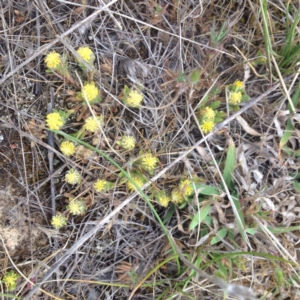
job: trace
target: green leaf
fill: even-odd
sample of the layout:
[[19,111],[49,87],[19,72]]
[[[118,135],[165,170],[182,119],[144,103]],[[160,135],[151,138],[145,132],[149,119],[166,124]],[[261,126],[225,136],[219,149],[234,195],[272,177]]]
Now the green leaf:
[[208,106],[214,110],[216,110],[218,107],[219,109],[219,107],[221,103],[221,101],[216,101],[212,103]]
[[286,144],[291,136],[294,129],[293,125],[290,119],[288,119],[287,122],[287,124],[283,134],[280,141],[280,145],[279,145],[281,149],[285,144]]
[[297,180],[293,180],[293,186],[296,192],[299,193],[300,193],[300,184]]
[[211,208],[208,204],[207,206],[202,207],[199,212],[194,215],[190,224],[189,229],[191,230],[193,229],[201,223],[206,217],[210,211],[210,207]]
[[224,229],[219,230],[216,235],[211,241],[210,244],[213,245],[221,241],[227,234],[228,230],[226,228],[222,228]]
[[202,184],[198,184],[196,183],[195,185],[196,191],[200,194],[209,196],[214,195],[220,195],[220,193],[218,189],[216,187],[208,185]]
[[195,70],[193,70],[190,74],[189,79],[191,84],[197,84],[200,80],[200,76],[201,74],[199,70],[197,69]]
[[249,228],[245,230],[245,232],[250,234],[253,235],[255,234],[257,230],[254,228]]
[[223,172],[223,177],[227,186],[230,188],[228,189],[232,189],[233,185],[233,173],[235,168],[236,154],[236,150],[235,145],[232,139],[230,139],[229,144],[228,151],[227,149],[227,154],[224,171]]

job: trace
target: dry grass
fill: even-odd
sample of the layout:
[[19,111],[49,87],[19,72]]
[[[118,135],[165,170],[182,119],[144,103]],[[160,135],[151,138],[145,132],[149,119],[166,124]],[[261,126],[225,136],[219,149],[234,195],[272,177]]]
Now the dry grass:
[[[287,2],[278,0],[269,1],[264,11],[264,0],[248,1],[160,1],[69,1],[2,1],[0,5],[0,123],[0,192],[1,232],[0,276],[12,269],[20,275],[16,289],[10,292],[11,298],[34,299],[299,299],[299,181],[299,112],[298,48],[299,34],[297,25],[289,45],[287,32],[297,20],[300,7],[292,3],[288,14],[289,26],[285,23]],[[87,117],[93,114],[104,116],[100,134],[87,134],[82,141],[92,146],[78,148],[75,157],[65,157],[58,148],[65,135],[51,133],[45,129],[45,116],[53,109],[74,109],[74,94],[87,79],[84,72],[78,68],[75,57],[78,47],[89,45],[96,55],[94,79],[101,91],[102,102],[91,106],[78,106],[76,114],[71,115],[63,129],[64,134],[71,134],[79,130]],[[150,152],[160,160],[153,174],[143,171],[144,186],[136,193],[129,192],[118,166],[130,174],[136,172],[140,151]],[[168,194],[185,178],[192,178],[195,194],[180,205],[160,206],[155,199],[155,192],[163,190]],[[220,100],[219,110],[224,112],[223,121],[205,136],[198,123],[199,108]],[[73,80],[45,72],[44,55],[54,50],[66,57]],[[242,79],[250,99],[235,107],[228,104],[228,85]],[[130,109],[122,103],[122,92],[125,86],[142,90],[144,97],[141,109]],[[74,218],[66,212],[69,197],[82,197],[87,207],[86,213]],[[81,185],[71,186],[63,180],[68,168],[76,168],[82,175]],[[68,217],[68,225],[58,231],[51,226],[51,216],[59,211]],[[135,137],[137,144],[133,151],[123,151],[118,142],[124,134]],[[96,193],[92,185],[98,177],[114,183],[114,187],[102,193]],[[12,248],[6,233],[16,229],[25,236]],[[10,299],[4,284],[0,299]],[[98,154],[108,155],[112,161]]]

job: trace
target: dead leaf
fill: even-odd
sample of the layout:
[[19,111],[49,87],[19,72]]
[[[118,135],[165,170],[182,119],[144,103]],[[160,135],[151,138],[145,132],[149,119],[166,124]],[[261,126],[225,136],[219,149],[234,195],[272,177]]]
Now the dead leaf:
[[246,132],[251,135],[256,136],[261,136],[263,135],[259,133],[250,127],[246,121],[240,116],[237,116],[236,118],[237,120]]

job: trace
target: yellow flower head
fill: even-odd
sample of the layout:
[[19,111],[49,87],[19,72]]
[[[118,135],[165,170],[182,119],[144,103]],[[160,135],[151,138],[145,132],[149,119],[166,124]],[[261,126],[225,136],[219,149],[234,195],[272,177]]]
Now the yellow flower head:
[[99,94],[99,91],[97,87],[96,87],[94,82],[92,82],[84,85],[82,91],[82,97],[86,100],[90,102],[91,102],[97,98]]
[[136,90],[131,90],[128,95],[125,101],[125,103],[128,107],[139,108],[141,103],[143,99],[143,94]]
[[229,103],[235,105],[240,103],[242,99],[242,93],[240,92],[230,92],[229,101]]
[[59,229],[65,226],[66,226],[67,222],[67,219],[62,215],[58,214],[58,215],[53,216],[51,220],[51,224],[55,229]]
[[179,188],[183,196],[189,196],[193,194],[194,190],[192,186],[192,182],[188,179],[184,179],[186,180],[181,181],[179,185]]
[[178,188],[174,188],[171,193],[171,201],[176,204],[179,204],[183,202],[184,200],[184,198],[181,192]]
[[[144,184],[143,180],[141,178],[137,177],[132,177],[132,179],[136,184],[140,189]],[[130,181],[128,181],[127,184],[128,190],[135,191],[136,189],[132,182]]]
[[244,85],[242,81],[238,80],[236,82],[235,80],[234,86],[238,89],[243,89],[244,87]]
[[167,207],[169,203],[171,200],[171,198],[166,195],[161,195],[163,196],[159,196],[158,199],[159,204],[164,207]]
[[60,149],[62,153],[66,156],[70,156],[74,154],[75,152],[75,144],[73,142],[67,141],[63,141],[60,145]]
[[45,61],[47,68],[52,69],[56,69],[62,62],[60,54],[54,51],[52,51],[45,57]]
[[213,121],[215,117],[216,113],[215,112],[212,108],[208,107],[206,107],[200,111],[200,113],[203,118],[203,119],[208,120],[209,120]]
[[49,129],[54,130],[58,130],[63,126],[65,122],[62,116],[57,112],[54,112],[47,114],[46,120],[47,126],[48,124]]
[[84,200],[78,199],[74,199],[76,200],[71,200],[68,206],[67,205],[67,210],[73,215],[80,215],[84,213],[86,209],[86,207],[83,201]]
[[19,275],[13,271],[7,271],[2,279],[2,282],[5,284],[7,291],[11,291],[15,289],[16,288],[16,284],[19,277]]
[[206,134],[212,131],[214,127],[215,123],[213,121],[209,120],[204,120],[200,126],[203,133]]
[[97,191],[95,192],[100,192],[105,191],[108,182],[105,180],[98,179],[94,184],[94,189]]
[[71,169],[66,173],[65,177],[65,181],[70,184],[74,185],[80,183],[81,179],[81,176],[79,172],[72,168],[73,169]]
[[157,166],[157,164],[159,161],[159,159],[154,156],[153,155],[149,153],[144,156],[141,161],[141,167],[145,170],[149,171],[153,171]]
[[89,62],[91,62],[94,58],[95,57],[93,52],[89,47],[85,46],[83,47],[81,47],[76,51],[84,61]]
[[123,136],[119,144],[126,150],[131,150],[135,148],[135,142],[136,142],[134,137],[130,136]]
[[101,117],[97,117],[96,119],[93,117],[88,117],[85,121],[84,129],[85,127],[85,129],[90,131],[94,133],[98,131],[100,128],[102,122],[102,118]]

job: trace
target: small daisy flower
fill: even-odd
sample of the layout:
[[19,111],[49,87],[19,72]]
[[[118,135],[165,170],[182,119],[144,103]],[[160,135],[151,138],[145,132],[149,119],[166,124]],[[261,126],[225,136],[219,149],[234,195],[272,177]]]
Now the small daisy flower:
[[157,166],[157,164],[159,161],[159,159],[154,156],[153,155],[149,153],[150,154],[146,154],[141,160],[141,167],[145,170],[149,171],[153,171]]
[[95,101],[99,94],[99,91],[97,87],[96,87],[94,82],[90,82],[92,83],[87,83],[83,86],[82,93],[82,97],[86,100],[90,102]]
[[130,136],[123,136],[121,140],[117,143],[120,145],[126,150],[131,150],[135,148],[135,142],[136,142],[134,137]]
[[206,134],[212,131],[214,127],[215,123],[212,121],[208,120],[204,120],[202,124],[200,126],[203,133]]
[[71,169],[66,173],[65,177],[65,181],[70,184],[74,185],[80,183],[81,179],[81,176],[79,172],[72,168],[73,169]]
[[67,209],[71,214],[76,216],[79,215],[83,214],[86,210],[86,207],[83,201],[84,200],[78,199],[74,199],[76,200],[71,200],[68,206],[67,205]]
[[89,131],[94,133],[98,131],[100,128],[99,124],[100,126],[102,122],[102,117],[97,117],[96,119],[93,117],[88,117],[85,121],[84,128]]
[[179,204],[183,202],[184,200],[184,198],[181,192],[178,188],[174,188],[171,193],[171,201],[176,204]]
[[[132,177],[132,179],[136,184],[140,189],[144,184],[143,180],[138,177]],[[136,189],[136,188],[131,181],[128,181],[127,184],[128,190],[135,191]]]
[[158,199],[159,204],[164,207],[167,207],[169,203],[171,200],[171,198],[170,197],[166,195],[161,195],[163,196],[159,196]]
[[241,102],[242,98],[242,93],[240,92],[230,92],[229,99],[229,103],[235,105],[239,104]]
[[58,130],[63,126],[65,122],[62,116],[57,112],[54,112],[47,114],[46,121],[48,127],[52,130]]
[[128,95],[125,101],[125,103],[128,107],[139,108],[141,103],[143,99],[143,94],[136,90],[131,90]]
[[85,46],[83,47],[81,47],[76,51],[84,61],[89,62],[91,62],[95,57],[93,52],[89,47]]
[[179,185],[179,188],[183,196],[191,196],[194,192],[194,190],[192,186],[192,182],[188,179],[184,179],[186,180],[181,181]]
[[56,69],[62,62],[60,54],[54,51],[51,51],[45,58],[45,63],[47,67],[47,68],[52,69]]
[[66,156],[72,156],[75,152],[75,144],[73,142],[69,141],[63,141],[60,145],[60,149],[62,153]]
[[62,215],[58,214],[58,215],[53,216],[51,220],[51,224],[55,229],[59,229],[65,226],[66,226],[67,222],[67,219]]
[[100,192],[105,191],[108,182],[105,180],[98,179],[94,184],[94,189],[97,191],[95,192]]
[[212,108],[208,107],[206,107],[200,111],[200,115],[204,118],[202,119],[209,120],[213,121],[215,117],[216,113],[215,112]]
[[17,281],[19,277],[19,275],[13,271],[7,271],[2,279],[2,282],[5,284],[7,291],[11,291],[15,289],[16,287]]

